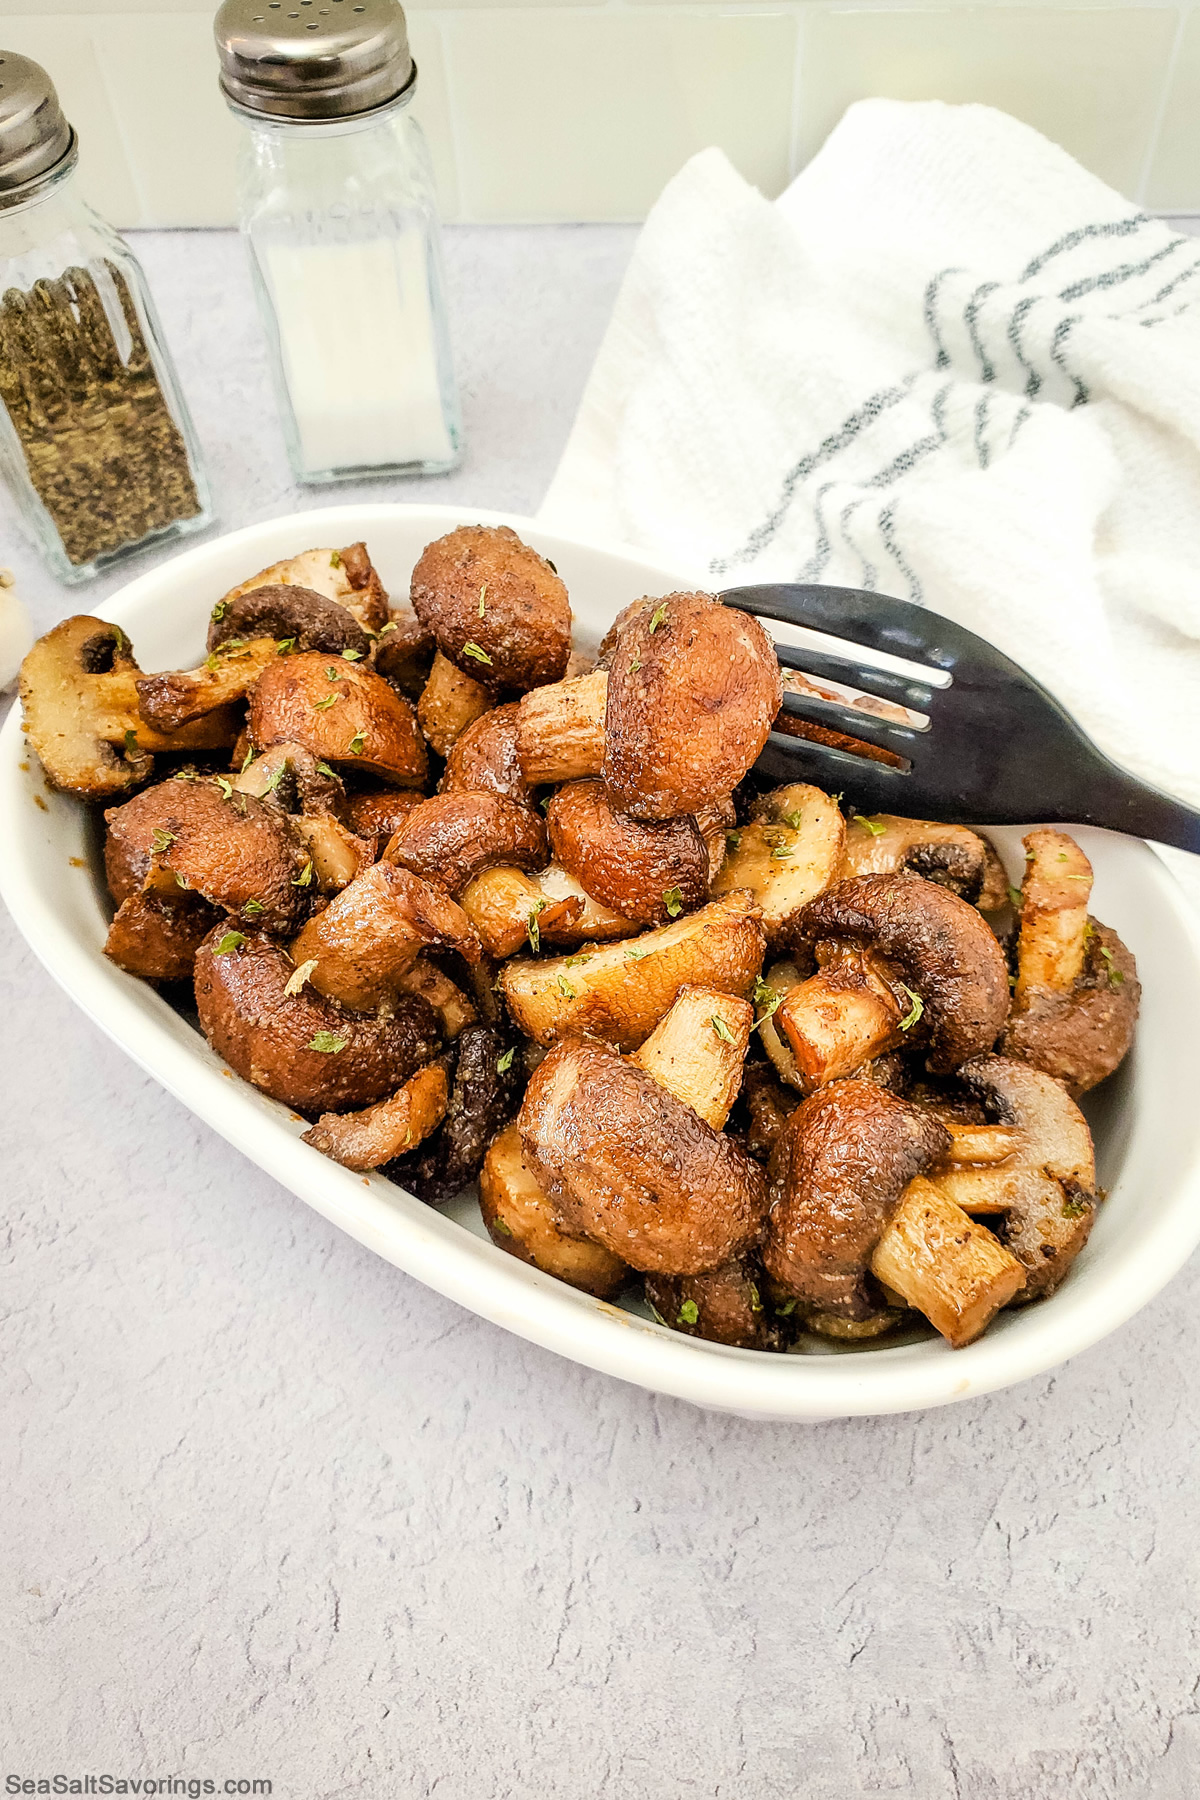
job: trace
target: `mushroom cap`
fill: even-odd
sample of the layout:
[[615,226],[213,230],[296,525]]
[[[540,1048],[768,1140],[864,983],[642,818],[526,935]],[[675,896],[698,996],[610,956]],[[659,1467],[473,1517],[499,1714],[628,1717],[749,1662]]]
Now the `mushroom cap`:
[[703,1274],[682,1277],[648,1273],[645,1279],[646,1300],[668,1327],[687,1335],[740,1348],[775,1352],[784,1349],[784,1335],[774,1312],[768,1306],[762,1272],[754,1259],[741,1257]]
[[251,591],[275,585],[300,586],[344,606],[366,630],[377,631],[386,623],[388,615],[387,595],[371,562],[364,543],[360,541],[338,549],[328,547],[314,548],[273,564],[230,590],[213,610],[216,615]]
[[532,1075],[520,1114],[522,1143],[539,1179],[560,1208],[565,1221],[643,1272],[695,1274],[720,1267],[756,1238],[767,1206],[763,1171],[732,1139],[713,1130],[692,1110],[635,1065],[599,1043],[569,1039],[553,1048]]
[[426,879],[440,882],[455,896],[482,870],[502,864],[528,870],[542,868],[548,860],[547,832],[534,812],[528,807],[494,793],[468,792],[434,795],[407,815],[382,854],[385,861],[403,866]]
[[105,814],[108,830],[105,858],[110,891],[119,903],[142,888],[157,867],[173,873],[180,885],[227,912],[242,914],[262,930],[283,934],[297,929],[311,908],[312,883],[303,876],[309,859],[286,814],[268,803],[233,790],[227,778],[173,778],[160,782]]
[[1114,930],[1090,918],[1082,973],[1069,992],[1035,988],[1014,1005],[998,1046],[1001,1055],[1025,1062],[1062,1082],[1074,1099],[1089,1091],[1118,1067],[1132,1045],[1140,1003],[1141,990],[1134,956]]
[[191,980],[197,948],[221,917],[217,910],[195,895],[182,893],[177,901],[156,893],[131,892],[122,902],[110,926],[103,953],[125,971],[146,980],[167,982]]
[[412,572],[411,600],[418,617],[435,635],[443,656],[494,694],[517,695],[562,678],[570,655],[571,612],[565,586],[551,565],[506,526],[461,526],[426,547]]
[[291,996],[284,989],[296,970],[288,953],[264,936],[247,934],[244,944],[218,955],[224,922],[200,946],[195,963],[195,996],[201,1027],[213,1050],[239,1075],[275,1099],[302,1112],[316,1113],[364,1107],[395,1092],[417,1069],[435,1058],[440,1046],[436,1018],[427,1001],[416,995],[399,995],[388,1017],[356,1013],[317,993],[308,983]]
[[867,1284],[868,1261],[908,1183],[926,1169],[950,1144],[949,1132],[930,1115],[899,1100],[871,1082],[848,1078],[834,1083],[809,1097],[789,1118],[777,1140],[770,1162],[770,1212],[762,1258],[769,1274],[787,1290],[821,1311],[856,1320],[879,1310]]
[[911,872],[946,888],[973,904],[980,898],[989,869],[988,845],[984,839],[966,826],[879,813],[872,815],[868,824],[860,815],[852,818],[846,826],[844,875]]
[[673,594],[630,619],[613,648],[607,691],[603,777],[616,808],[642,820],[661,820],[695,812],[730,794],[753,764],[765,744],[781,702],[781,680],[772,641],[758,620],[700,593]]
[[992,1198],[1006,1213],[1005,1245],[1026,1267],[1026,1282],[1021,1301],[1029,1301],[1054,1291],[1091,1233],[1096,1207],[1094,1150],[1088,1123],[1061,1083],[1051,1076],[1003,1055],[977,1057],[958,1070],[958,1078],[980,1102],[989,1120],[1015,1128],[1021,1139],[1020,1148],[1006,1161],[985,1171]]
[[922,999],[929,1036],[929,1068],[945,1073],[969,1058],[991,1048],[1003,1026],[1009,1001],[1007,968],[998,941],[976,909],[949,891],[912,874],[854,876],[834,885],[804,908],[796,923],[795,943],[806,948],[827,939],[870,950],[896,966],[904,982]]
[[437,1204],[455,1197],[478,1176],[488,1144],[511,1118],[517,1106],[522,1072],[516,1058],[500,1069],[510,1042],[489,1024],[466,1025],[446,1060],[453,1063],[453,1081],[443,1122],[416,1153],[387,1163],[381,1172],[428,1204]]
[[315,962],[310,982],[322,992],[362,1011],[392,1001],[422,947],[452,947],[473,963],[480,958],[479,940],[467,916],[440,884],[429,882],[401,866],[382,861],[366,867],[309,920],[290,947],[297,964]]
[[450,749],[440,785],[440,792],[489,791],[529,805],[530,792],[521,770],[518,752],[520,705],[515,701],[488,710],[464,730]]
[[277,659],[266,666],[251,695],[249,724],[252,741],[260,751],[282,740],[301,744],[317,758],[349,773],[375,777],[398,786],[422,786],[427,774],[427,754],[413,708],[383,678],[361,664],[317,653],[302,653]]
[[708,897],[709,851],[693,815],[646,824],[614,810],[602,782],[588,779],[563,786],[550,801],[546,813],[550,841],[559,864],[599,903],[642,925],[658,925],[703,903]]
[[217,604],[207,632],[207,649],[212,652],[229,640],[268,637],[277,640],[294,640],[299,651],[338,654],[351,649],[364,658],[370,653],[371,640],[355,616],[343,604],[309,588],[281,583],[265,584]]
[[343,810],[344,817],[357,835],[374,844],[376,858],[412,810],[423,803],[424,797],[418,792],[406,789],[386,789],[356,793],[347,797]]

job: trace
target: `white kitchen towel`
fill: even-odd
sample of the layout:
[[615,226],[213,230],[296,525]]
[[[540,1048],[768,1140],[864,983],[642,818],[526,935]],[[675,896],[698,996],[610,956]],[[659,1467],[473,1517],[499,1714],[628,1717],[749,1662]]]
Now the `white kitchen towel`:
[[818,155],[775,204],[764,200],[715,149],[697,155],[667,187],[642,231],[562,461],[540,515],[544,523],[641,547],[678,563],[707,589],[752,580],[800,579],[865,587],[927,605],[989,638],[1051,686],[1110,755],[1196,806],[1200,795],[1200,244],[1140,211],[1031,129],[987,107],[871,100],[852,107]]

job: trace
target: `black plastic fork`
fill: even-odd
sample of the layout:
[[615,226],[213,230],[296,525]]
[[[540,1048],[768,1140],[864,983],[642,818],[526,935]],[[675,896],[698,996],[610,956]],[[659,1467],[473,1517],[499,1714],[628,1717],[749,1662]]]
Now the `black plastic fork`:
[[[864,590],[806,584],[770,584],[727,589],[719,598],[740,611],[846,640],[819,650],[776,643],[780,664],[816,679],[832,680],[929,717],[929,728],[917,729],[856,707],[806,694],[784,693],[784,711],[797,720],[875,747],[875,756],[774,730],[755,768],[774,782],[805,779],[828,789],[841,789],[861,810],[994,825],[1032,821],[1086,823],[1200,852],[1200,814],[1131,775],[1102,754],[1058,701],[1029,674],[980,637],[928,609]],[[854,653],[855,645],[929,668],[929,681],[887,670]]]

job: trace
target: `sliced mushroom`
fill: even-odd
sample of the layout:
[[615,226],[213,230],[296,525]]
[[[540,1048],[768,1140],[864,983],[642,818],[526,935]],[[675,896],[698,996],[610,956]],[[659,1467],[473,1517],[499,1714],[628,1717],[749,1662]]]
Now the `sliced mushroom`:
[[[417,956],[409,968],[395,978],[398,991],[420,994],[430,1003],[438,1017],[443,1037],[448,1043],[454,1041],[468,1025],[474,1023],[478,1016],[477,1007],[460,987],[435,963],[425,953]],[[472,965],[472,975],[478,969],[478,965]]]
[[779,1352],[786,1346],[785,1334],[778,1317],[770,1308],[765,1295],[766,1283],[755,1258],[742,1256],[709,1273],[683,1276],[648,1274],[645,1279],[645,1298],[662,1322],[682,1334],[744,1349]]
[[296,654],[272,661],[264,670],[252,694],[249,719],[251,738],[259,751],[283,741],[301,744],[316,758],[347,774],[371,776],[400,787],[423,785],[427,772],[427,755],[413,710],[378,674],[360,664],[316,654]]
[[313,889],[310,860],[286,813],[262,801],[234,791],[229,779],[195,777],[175,778],[159,783],[105,814],[108,830],[105,857],[110,889],[118,902],[148,886],[189,891],[260,930],[283,934],[296,930],[312,907]]
[[1132,1044],[1141,995],[1134,956],[1113,930],[1087,915],[1092,870],[1082,852],[1066,834],[1043,829],[1025,838],[1028,866],[1021,904],[1016,988],[1013,1007],[999,1047],[1004,1055],[1016,1058],[1062,1081],[1076,1099],[1118,1068]]
[[814,1083],[845,1073],[913,1033],[911,1041],[928,1043],[928,1067],[935,1073],[948,1071],[994,1044],[1007,1013],[1007,973],[999,944],[977,910],[946,890],[914,875],[862,875],[839,882],[805,908],[796,924],[795,942],[815,948],[820,973],[787,996],[777,1015],[805,1080]]
[[492,792],[523,804],[530,804],[530,791],[521,771],[518,752],[519,703],[513,702],[500,706],[492,707],[458,735],[449,751],[439,791],[445,793],[472,791]]
[[731,797],[725,797],[698,811],[694,816],[709,853],[709,876],[710,888],[714,884],[737,837],[736,825],[737,819],[736,808]]
[[764,944],[757,910],[749,896],[735,892],[669,925],[635,938],[596,948],[579,957],[509,961],[500,972],[500,988],[516,1025],[539,1044],[549,1045],[568,1032],[591,1031],[628,1050],[641,1044],[687,984],[705,985],[744,998],[753,988],[761,968]]
[[201,944],[195,963],[195,996],[201,1027],[214,1051],[239,1075],[274,1098],[302,1112],[340,1111],[367,1106],[394,1092],[437,1053],[439,1046],[435,1016],[425,999],[403,994],[386,1017],[357,1013],[325,997],[301,979],[287,952],[264,936],[227,932],[222,924]]
[[[486,954],[499,960],[511,955],[527,941],[532,949],[538,949],[544,935],[546,943],[579,942],[572,927],[584,912],[584,900],[577,895],[567,895],[557,900],[549,899],[540,881],[516,868],[498,867],[482,872],[467,885],[460,897],[461,905],[478,934]],[[620,930],[628,931],[628,923],[622,920]]]
[[266,587],[292,586],[313,592],[344,607],[366,631],[378,632],[388,620],[387,595],[362,541],[339,549],[315,548],[274,564],[230,590],[213,608],[212,621],[219,624],[246,594]]
[[709,851],[694,818],[685,817],[645,824],[615,811],[600,781],[573,782],[557,791],[546,809],[547,828],[556,859],[590,896],[619,915],[645,926],[662,924],[708,899]]
[[715,1130],[643,1070],[601,1044],[571,1039],[554,1047],[531,1076],[520,1115],[522,1143],[540,1181],[567,1221],[640,1271],[692,1275],[717,1268],[742,1252],[755,1240],[765,1211],[766,1193],[761,1169],[731,1138]]
[[397,1092],[367,1108],[349,1113],[325,1112],[303,1136],[303,1141],[349,1169],[360,1171],[373,1169],[415,1148],[443,1121],[449,1095],[445,1069],[437,1062],[417,1071]]
[[[930,1175],[938,1190],[967,1212],[1002,1213],[1005,1218],[1004,1241],[1026,1269],[1024,1299],[1032,1299],[1055,1291],[1090,1233],[1097,1206],[1093,1144],[1085,1118],[1059,1082],[1026,1064],[999,1055],[976,1058],[958,1070],[958,1078],[982,1103],[987,1117],[1015,1135],[1017,1145],[1002,1160],[995,1160],[993,1144],[987,1161],[953,1167]],[[960,1142],[953,1153],[958,1157],[971,1155],[970,1144]]]
[[181,893],[178,902],[156,893],[132,892],[122,901],[108,931],[103,953],[122,969],[145,980],[169,982],[191,979],[197,949],[221,916],[216,909],[194,895]]
[[870,816],[854,814],[846,827],[844,869],[845,876],[910,872],[945,887],[970,903],[979,903],[989,872],[989,846],[984,838],[964,826],[909,818],[884,813]]
[[616,807],[642,820],[663,820],[694,812],[731,793],[753,764],[765,744],[781,700],[780,676],[772,641],[756,618],[726,607],[704,594],[672,594],[632,619],[617,640],[608,677],[603,777]]
[[392,863],[380,862],[366,869],[311,918],[290,946],[295,963],[308,969],[308,981],[320,993],[361,1011],[391,1005],[402,991],[402,980],[422,950],[437,945],[455,948],[470,961],[479,959],[479,943],[469,921],[444,888]]
[[351,660],[364,660],[371,652],[371,637],[353,613],[342,603],[307,587],[274,583],[262,585],[219,603],[209,624],[206,647],[213,653],[233,639],[252,640],[265,638],[286,645],[289,650],[351,656]]
[[1002,1308],[1015,1299],[1026,1285],[1022,1262],[986,1228],[969,1217],[935,1182],[920,1176],[909,1183],[871,1257],[871,1271],[879,1282],[925,1316],[954,1349],[976,1340]]
[[571,615],[566,588],[550,563],[520,539],[510,527],[462,526],[425,547],[412,574],[411,600],[418,617],[435,635],[440,651],[464,673],[498,695],[517,695],[562,678],[570,652]]
[[492,792],[466,792],[434,795],[408,814],[383,852],[385,861],[397,863],[428,879],[438,881],[455,897],[483,869],[500,865],[532,870],[545,865],[548,858],[546,831],[537,815],[524,805]]
[[536,689],[524,696],[518,706],[517,757],[525,781],[531,786],[584,779],[600,774],[604,756],[605,728],[609,677],[606,671],[597,671]]
[[439,1204],[460,1194],[479,1174],[487,1146],[516,1112],[522,1072],[505,1037],[490,1026],[475,1024],[464,1029],[453,1052],[454,1076],[444,1122],[418,1152],[386,1164],[383,1173],[428,1204]]
[[488,1149],[479,1175],[480,1209],[493,1243],[521,1260],[599,1299],[614,1299],[631,1276],[626,1264],[609,1250],[587,1238],[567,1233],[558,1209],[544,1191],[522,1149],[519,1125],[515,1119],[494,1139]]
[[460,736],[489,709],[492,703],[489,691],[479,682],[459,670],[439,650],[435,655],[429,675],[417,705],[417,717],[422,731],[438,755],[447,756]]
[[92,802],[112,799],[145,782],[153,772],[152,752],[226,748],[235,741],[240,726],[233,708],[222,708],[182,730],[167,735],[146,724],[139,715],[136,683],[141,674],[122,629],[101,619],[79,614],[61,622],[37,641],[22,662],[19,681],[25,731],[52,787]]
[[244,701],[268,663],[276,659],[280,651],[274,639],[260,638],[251,641],[232,637],[220,649],[210,653],[204,664],[195,669],[163,672],[139,678],[136,683],[137,704],[141,722],[139,732],[151,727],[170,734],[220,709]]
[[763,912],[763,924],[769,948],[778,948],[787,941],[800,909],[827,889],[839,877],[846,834],[843,818],[835,802],[820,789],[797,782],[777,789],[755,802],[750,823],[727,834],[727,854],[712,887],[715,895],[743,887],[753,892]]
[[252,751],[232,780],[234,790],[268,800],[289,814],[316,817],[331,813],[340,814],[347,803],[344,785],[328,765],[320,763],[303,744],[282,741],[274,744],[260,755],[254,756]]

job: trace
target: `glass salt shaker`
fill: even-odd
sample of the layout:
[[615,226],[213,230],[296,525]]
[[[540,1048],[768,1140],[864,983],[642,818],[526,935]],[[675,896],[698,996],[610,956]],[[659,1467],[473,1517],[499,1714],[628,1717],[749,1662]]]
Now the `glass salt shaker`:
[[122,238],[80,198],[73,183],[79,148],[47,72],[28,58],[0,49],[0,472],[32,537],[58,577],[78,583],[138,549],[208,525],[212,517],[195,436],[140,264]]
[[262,313],[291,464],[299,481],[324,482],[369,475],[445,472],[457,463],[461,431],[444,296],[438,217],[430,161],[422,129],[408,110],[417,83],[404,14],[396,0],[223,0],[214,23],[225,100],[248,129],[239,164],[239,209]]

